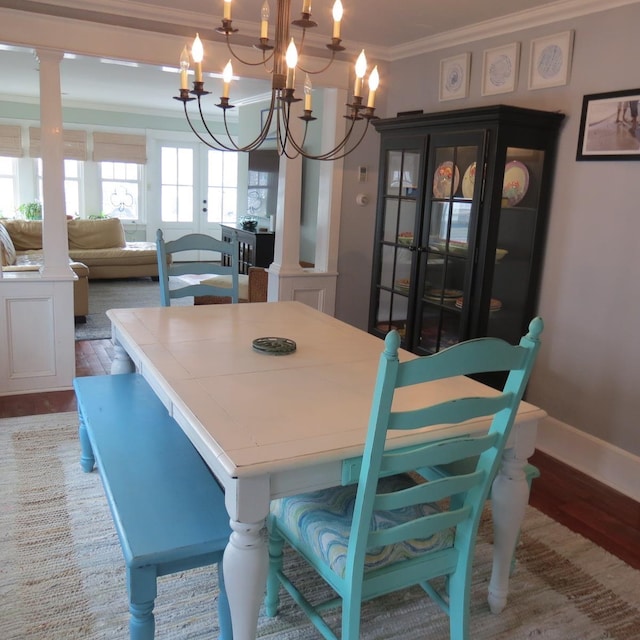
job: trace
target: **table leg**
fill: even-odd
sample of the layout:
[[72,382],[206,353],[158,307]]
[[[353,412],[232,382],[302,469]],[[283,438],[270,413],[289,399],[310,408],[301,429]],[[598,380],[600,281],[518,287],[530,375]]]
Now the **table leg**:
[[232,532],[223,557],[224,579],[231,615],[234,640],[255,640],[260,607],[264,598],[268,567],[268,553],[267,549],[265,521],[249,524],[231,520]]
[[135,372],[135,367],[133,362],[123,347],[113,340],[114,350],[114,358],[111,365],[110,373],[114,375],[118,374],[131,373]]
[[488,594],[488,602],[492,613],[499,614],[506,605],[508,593],[511,562],[528,502],[529,488],[524,470],[528,458],[515,448],[509,448],[504,450],[501,466],[493,483],[491,496],[494,534],[493,555],[493,565]]

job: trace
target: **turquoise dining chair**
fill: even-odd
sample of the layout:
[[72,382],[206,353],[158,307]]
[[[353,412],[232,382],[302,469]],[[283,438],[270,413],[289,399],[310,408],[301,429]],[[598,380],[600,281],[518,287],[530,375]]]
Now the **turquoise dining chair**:
[[[157,229],[156,241],[161,300],[162,306],[170,306],[171,299],[192,296],[214,296],[220,298],[229,298],[232,303],[239,302],[239,262],[237,237],[229,243],[204,234],[188,234],[172,241],[164,241],[162,229]],[[183,252],[203,252],[197,261],[190,260]],[[197,276],[184,281],[181,285],[180,276]],[[222,264],[222,254],[226,255],[225,264]],[[175,257],[178,253],[183,253],[183,257]],[[202,280],[197,280],[199,275],[203,276]],[[170,282],[170,276],[176,277]]]
[[[380,361],[358,484],[336,487],[272,501],[268,522],[270,563],[265,604],[267,614],[275,617],[279,603],[279,588],[282,584],[326,640],[359,640],[361,602],[417,584],[449,614],[451,640],[468,640],[470,588],[473,553],[479,521],[488,492],[538,352],[543,323],[539,317],[531,321],[527,335],[515,346],[496,338],[481,338],[461,343],[436,354],[400,362],[398,356],[400,338],[396,330],[387,334]],[[403,388],[452,377],[499,371],[509,372],[503,389],[487,397],[461,397],[400,411],[393,406],[394,396]],[[440,424],[454,424],[483,417],[491,420],[486,434],[453,437],[398,449],[387,447],[387,430],[413,430]],[[283,547],[285,542],[304,558],[330,586],[337,596],[313,606],[287,576],[283,564]],[[477,457],[474,470],[424,483],[411,472],[425,466],[434,466]],[[331,629],[321,614],[328,609],[342,605],[341,636]],[[429,581],[444,575],[446,588],[437,592]]]

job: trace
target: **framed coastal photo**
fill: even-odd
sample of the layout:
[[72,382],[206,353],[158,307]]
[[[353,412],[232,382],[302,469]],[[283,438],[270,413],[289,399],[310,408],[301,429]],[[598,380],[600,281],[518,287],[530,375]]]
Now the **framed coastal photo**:
[[459,55],[441,60],[440,65],[440,74],[439,101],[444,101],[464,98],[468,97],[470,64],[471,57],[471,53],[464,53]]
[[482,83],[481,95],[485,96],[506,93],[514,91],[517,83],[519,66],[520,43],[516,42],[510,44],[490,49],[484,51],[483,60]]
[[560,86],[568,83],[572,57],[574,30],[535,39],[531,43],[529,77],[529,89],[539,89]]
[[640,160],[640,129],[638,121],[638,109],[640,105],[640,88],[613,92],[585,95],[583,101],[576,160]]

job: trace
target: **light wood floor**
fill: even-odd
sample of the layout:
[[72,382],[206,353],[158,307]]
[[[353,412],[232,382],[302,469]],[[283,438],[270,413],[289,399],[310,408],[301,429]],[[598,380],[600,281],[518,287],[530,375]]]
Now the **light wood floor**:
[[[530,461],[541,470],[541,477],[534,481],[530,501],[532,505],[572,530],[581,534],[620,558],[635,568],[640,570],[640,504],[541,452],[536,451]],[[0,397],[0,418],[58,412],[73,411],[77,408],[73,391],[58,392]],[[76,376],[108,374],[113,354],[113,349],[110,340],[76,341]]]

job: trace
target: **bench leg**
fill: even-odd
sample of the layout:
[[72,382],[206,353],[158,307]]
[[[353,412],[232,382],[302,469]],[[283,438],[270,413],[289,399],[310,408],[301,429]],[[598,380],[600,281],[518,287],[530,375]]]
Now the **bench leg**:
[[157,593],[157,581],[156,568],[152,566],[131,568],[127,566],[127,582],[129,597],[130,623],[129,621],[130,640],[154,640],[155,628],[155,621],[153,613],[154,604]]
[[222,561],[217,564],[219,590],[218,605],[218,615],[220,635],[219,636],[219,640],[233,640],[232,626],[230,613],[228,599],[224,583],[224,575]]
[[93,452],[87,432],[83,416],[79,412],[79,439],[81,447],[81,453],[80,464],[84,472],[88,473],[92,471],[95,465],[95,460]]

